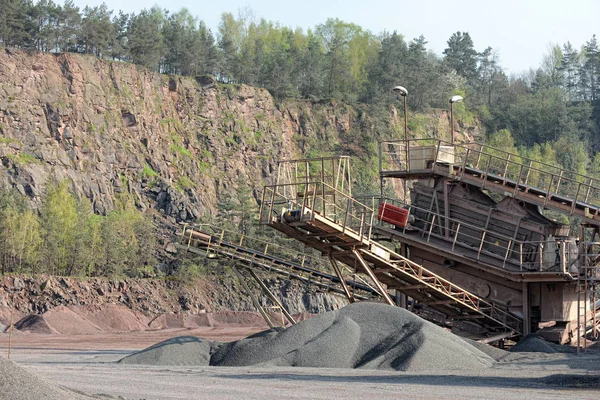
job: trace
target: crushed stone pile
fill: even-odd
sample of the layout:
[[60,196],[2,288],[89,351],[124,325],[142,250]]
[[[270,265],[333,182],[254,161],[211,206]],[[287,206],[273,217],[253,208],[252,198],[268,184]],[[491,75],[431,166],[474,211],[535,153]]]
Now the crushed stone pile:
[[[213,327],[239,325],[250,327],[266,328],[267,324],[258,312],[238,312],[228,311],[212,313],[187,314],[173,313],[161,314],[151,319],[122,305],[108,303],[101,305],[71,306],[57,306],[41,314],[21,315],[15,314],[13,320],[18,331],[39,334],[92,334],[100,332],[131,332],[162,329],[193,329],[205,327]],[[10,318],[5,316],[5,310],[0,309],[0,333],[5,330]],[[274,315],[275,319],[282,317],[279,315]]]
[[437,369],[484,368],[493,365],[493,358],[455,335],[403,309],[383,304],[361,302],[305,320],[284,330],[268,330],[238,341],[227,343],[209,342],[201,339],[177,338],[164,341],[120,361],[124,363],[162,365],[194,365],[230,366],[288,366],[342,368],[358,368],[415,371]]
[[46,381],[3,357],[0,357],[0,399],[23,400],[77,400],[92,399],[93,397],[86,396],[59,387]]
[[539,353],[570,353],[576,351],[575,349],[571,347],[548,342],[541,337],[534,334],[530,334],[522,339],[514,346],[509,350],[512,352],[522,353],[526,352]]
[[17,322],[14,326],[17,330],[22,331],[35,333],[48,334],[57,334],[58,332],[52,327],[48,323],[43,316],[37,315],[30,315]]
[[263,318],[258,312],[242,311],[220,311],[222,312],[191,314],[183,314],[167,313],[157,316],[148,323],[148,328],[153,329],[191,328],[192,329],[200,327],[213,327],[235,325],[241,325],[253,327],[266,327],[267,325]]
[[507,351],[487,344],[478,342],[474,340],[463,338],[466,342],[475,347],[493,359],[499,361],[507,357],[507,356],[511,354]]
[[258,312],[236,311],[221,311],[223,312],[211,313],[211,318],[214,325],[221,325],[242,324],[246,326],[261,327],[266,326],[266,323],[262,316]]
[[215,342],[208,341],[192,336],[181,336],[161,342],[123,359],[118,362],[124,364],[138,364],[153,365],[176,366],[209,366],[211,350]]

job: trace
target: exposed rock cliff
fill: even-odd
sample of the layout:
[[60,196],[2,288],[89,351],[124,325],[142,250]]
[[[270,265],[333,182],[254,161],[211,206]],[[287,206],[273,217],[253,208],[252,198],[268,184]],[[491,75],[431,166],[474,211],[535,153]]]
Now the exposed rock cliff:
[[31,54],[10,50],[0,52],[0,182],[15,186],[35,202],[42,193],[49,176],[72,179],[77,195],[89,197],[96,213],[105,213],[113,207],[115,194],[124,191],[132,192],[140,207],[155,207],[175,220],[192,220],[215,209],[219,194],[236,186],[240,177],[256,191],[273,172],[275,160],[297,156],[310,150],[309,137],[335,135],[331,142],[337,142],[339,133],[349,129],[351,117],[344,109],[335,111],[333,105],[320,105],[318,112],[308,103],[280,109],[266,90],[244,86],[217,85],[210,76],[196,79],[160,75],[132,65],[72,54]]
[[[256,198],[265,180],[273,174],[276,160],[293,157],[299,158],[334,153],[355,155],[362,168],[370,163],[371,174],[376,173],[376,149],[374,145],[378,138],[400,135],[402,123],[394,107],[385,115],[372,116],[367,105],[356,108],[330,102],[289,101],[278,105],[266,90],[247,86],[217,84],[211,76],[194,78],[161,75],[133,65],[74,54],[29,53],[7,49],[0,52],[0,184],[14,186],[37,202],[50,176],[57,179],[70,178],[78,195],[89,198],[96,212],[103,214],[113,207],[116,193],[127,191],[133,194],[140,207],[154,207],[176,221],[189,221],[215,211],[219,194],[234,189],[241,180],[251,187]],[[447,136],[448,116],[444,111],[414,118],[417,123],[411,134],[440,137]],[[364,181],[373,181],[361,170],[360,175]]]

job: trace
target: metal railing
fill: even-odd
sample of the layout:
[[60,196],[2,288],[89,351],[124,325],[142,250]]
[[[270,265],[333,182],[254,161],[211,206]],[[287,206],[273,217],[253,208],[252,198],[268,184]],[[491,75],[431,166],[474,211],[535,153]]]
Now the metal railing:
[[[359,199],[364,202],[382,203],[384,208],[388,204],[407,209],[413,220],[410,225],[410,230],[418,232],[421,239],[428,244],[433,237],[447,242],[452,253],[459,246],[476,252],[476,259],[479,260],[483,254],[501,261],[502,268],[512,265],[524,272],[531,271],[555,271],[565,274],[569,273],[568,261],[577,257],[576,249],[568,245],[568,241],[556,238],[554,242],[548,241],[521,241],[513,237],[488,230],[476,225],[452,218],[446,218],[441,214],[434,211],[405,203],[401,200],[385,198],[360,196]],[[554,243],[556,247],[552,259],[544,258],[545,247]],[[399,231],[403,234],[407,234],[407,224]],[[379,219],[376,223],[380,225],[387,225]]]
[[[452,283],[452,282],[437,275],[426,269],[421,265],[398,255],[398,259],[391,262],[381,259],[381,264],[398,272],[389,272],[395,275],[399,272],[410,279],[414,279],[422,284],[434,293],[441,294],[447,298],[451,298],[454,302],[471,311],[481,314],[497,323],[507,329],[522,334],[522,320],[509,312],[496,306],[492,303],[485,300]],[[363,254],[369,251],[362,249]]]
[[206,235],[206,245],[205,247],[207,256],[218,247],[222,247],[224,243],[237,246],[233,250],[240,248],[244,248],[249,249],[255,252],[260,252],[262,256],[292,261],[302,266],[308,266],[317,267],[319,263],[318,257],[316,258],[299,250],[291,250],[280,245],[275,244],[270,241],[249,236],[237,231],[228,230],[209,224],[199,224],[195,225],[184,225],[180,239],[180,244],[187,246],[191,246],[194,239],[199,238],[192,234],[196,232]]
[[571,214],[577,203],[600,206],[600,180],[553,165],[530,159],[499,149],[477,143],[452,144],[436,139],[411,139],[407,142],[410,147],[410,160],[406,160],[406,141],[385,141],[379,143],[380,169],[381,174],[397,172],[413,172],[431,170],[442,165],[448,164],[454,167],[453,173],[461,178],[466,174],[477,176],[484,180],[496,180],[504,185],[509,183],[513,191],[531,191],[547,201],[556,196],[572,203]]
[[[311,182],[276,185],[269,185],[264,187],[259,220],[260,224],[269,224],[276,218],[282,218],[289,222],[311,219],[317,214],[343,227],[342,234],[347,230],[351,231],[360,237],[371,238],[371,228],[375,216],[374,209],[358,201],[349,195],[324,182],[318,181]],[[290,197],[289,193],[294,193]]]

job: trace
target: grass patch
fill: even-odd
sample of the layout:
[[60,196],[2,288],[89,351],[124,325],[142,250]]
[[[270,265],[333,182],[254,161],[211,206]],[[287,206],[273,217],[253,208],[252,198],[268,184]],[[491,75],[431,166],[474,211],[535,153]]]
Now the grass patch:
[[177,189],[181,191],[194,188],[194,184],[192,180],[189,177],[185,176],[180,176],[177,181],[176,186]]
[[148,164],[146,164],[140,173],[140,178],[143,180],[148,181],[153,180],[158,177],[158,173],[151,168]]
[[192,153],[187,149],[181,145],[176,143],[172,143],[170,147],[171,151],[176,154],[179,155],[186,157],[192,157]]
[[[18,140],[10,138],[0,137],[0,144],[7,144],[5,145],[11,144],[15,144],[20,143]],[[2,127],[0,124],[0,129],[1,131]]]
[[40,162],[34,155],[27,153],[21,153],[14,155],[15,154],[10,154],[6,156],[7,158],[15,163],[22,165],[26,165]]

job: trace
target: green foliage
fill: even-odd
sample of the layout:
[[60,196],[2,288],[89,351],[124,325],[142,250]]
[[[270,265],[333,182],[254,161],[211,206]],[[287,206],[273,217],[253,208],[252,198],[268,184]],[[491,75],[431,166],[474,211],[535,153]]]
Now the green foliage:
[[0,269],[3,274],[9,271],[14,271],[21,272],[29,268],[35,269],[40,259],[41,233],[39,219],[33,211],[27,210],[22,198],[15,190],[0,191]]
[[75,246],[78,229],[78,225],[77,203],[75,197],[70,193],[67,180],[58,183],[52,182],[48,182],[41,210],[41,221],[43,229],[43,235],[44,245],[43,254],[44,258],[52,268],[52,273],[62,275],[69,275],[73,272],[72,267],[72,256],[75,250]]
[[101,235],[103,243],[108,244],[105,246],[104,259],[96,267],[96,274],[104,276],[127,276],[136,275],[139,268],[150,265],[154,262],[155,236],[153,230],[153,224],[140,212],[136,210],[131,199],[125,197],[120,199],[118,206],[104,218],[101,228]]
[[[0,144],[4,144],[6,145],[10,144],[19,143],[19,141],[15,139],[11,138],[4,137],[0,137]],[[1,130],[1,126],[0,124],[0,128]]]
[[474,79],[477,75],[478,53],[474,48],[473,40],[471,38],[468,32],[457,32],[452,34],[447,43],[449,47],[444,50],[445,60],[448,66],[456,71],[460,75],[467,79]]
[[140,173],[140,178],[144,181],[148,181],[158,177],[158,173],[153,170],[148,164],[146,164]]
[[198,279],[207,274],[206,266],[190,260],[184,260],[184,262],[178,267],[172,277],[177,281],[188,284],[193,285]]
[[26,165],[34,163],[38,163],[39,161],[36,157],[28,153],[22,152],[21,152],[17,154],[7,154],[6,157],[12,161],[17,164],[24,165]]
[[178,190],[182,191],[190,189],[193,189],[195,186],[193,181],[188,177],[184,175],[181,175],[177,180],[176,186]]
[[48,273],[62,275],[144,276],[153,269],[155,244],[154,226],[149,219],[135,208],[132,201],[125,197],[119,199],[117,208],[105,217],[93,214],[91,206],[87,199],[77,200],[70,191],[68,181],[48,182],[39,214],[27,207],[24,197],[14,190],[0,190],[0,269],[2,273],[14,272],[23,273]]
[[175,132],[171,132],[169,135],[171,142],[170,149],[173,154],[178,155],[184,157],[190,158],[193,156],[190,150],[189,150],[183,145],[181,137]]

